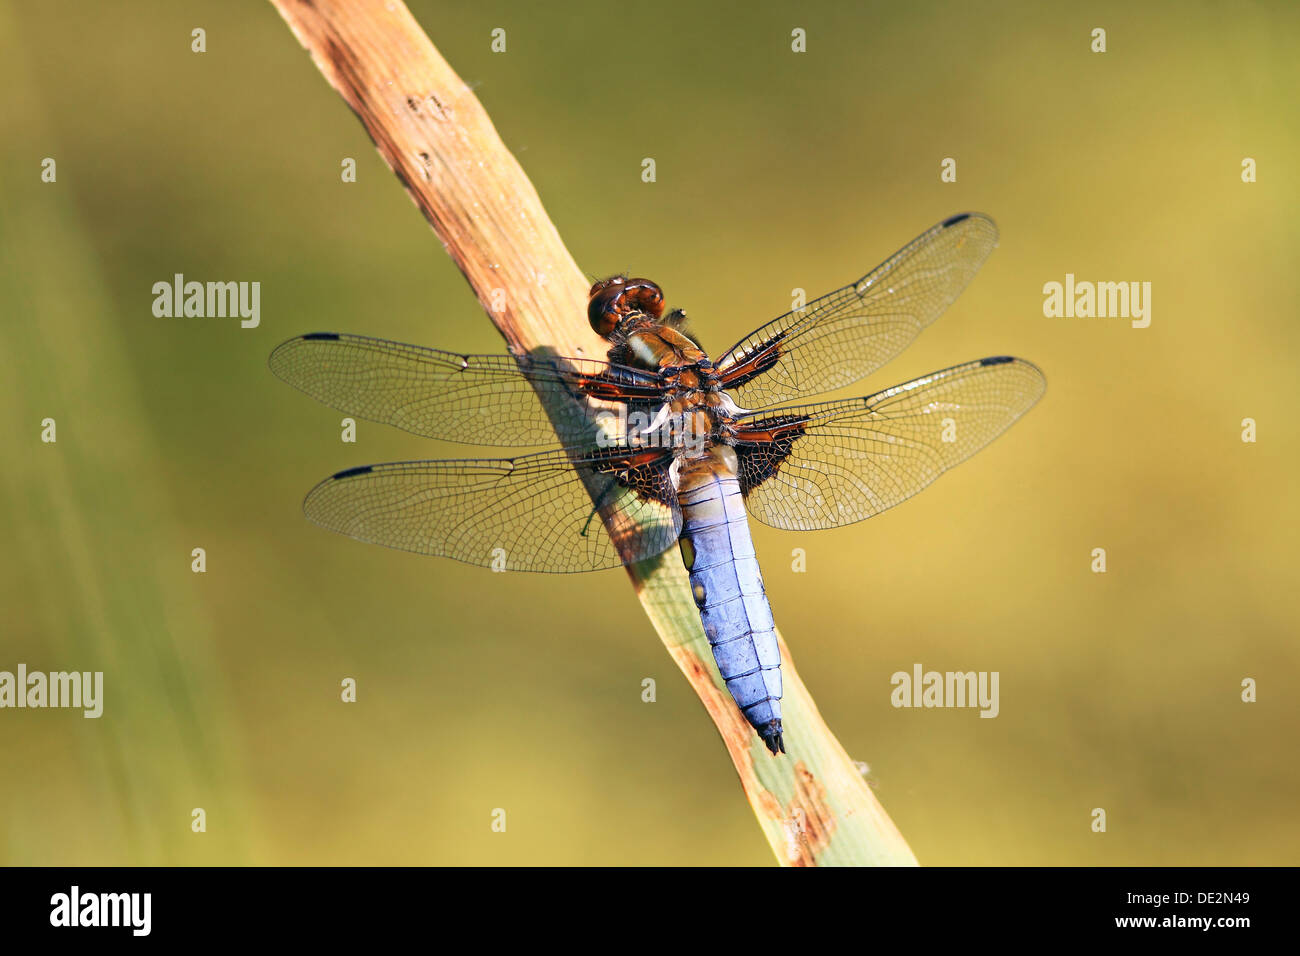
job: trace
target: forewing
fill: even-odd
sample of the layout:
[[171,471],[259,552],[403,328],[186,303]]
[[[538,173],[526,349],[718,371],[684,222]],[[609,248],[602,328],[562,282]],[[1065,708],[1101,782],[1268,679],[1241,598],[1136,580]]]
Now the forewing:
[[761,327],[716,361],[725,387],[743,408],[756,409],[843,387],[869,374],[900,353],[956,299],[997,244],[997,229],[991,218],[971,212],[952,217],[926,231],[858,281],[822,297]]
[[574,572],[611,568],[656,555],[676,543],[682,520],[668,471],[671,456],[611,448],[580,457],[557,451],[504,459],[423,461],[373,465],[340,472],[313,488],[303,504],[307,517],[322,526],[357,539],[402,550],[453,558],[464,563],[519,571]]
[[741,484],[749,514],[764,524],[787,530],[810,530],[843,526],[871,517],[909,498],[1002,433],[1042,396],[1046,383],[1039,369],[1025,360],[997,356],[943,370],[864,398],[774,409],[739,419],[736,446]]
[[[356,335],[314,333],[289,340],[275,349],[268,362],[274,374],[321,402],[350,415],[395,426],[422,436],[472,444],[503,446],[548,446],[560,441],[569,445],[592,446],[597,429],[595,417],[620,403],[652,401],[661,392],[654,376],[639,370],[588,359],[515,357],[508,355],[465,355]],[[537,394],[541,393],[555,417],[549,416]]]

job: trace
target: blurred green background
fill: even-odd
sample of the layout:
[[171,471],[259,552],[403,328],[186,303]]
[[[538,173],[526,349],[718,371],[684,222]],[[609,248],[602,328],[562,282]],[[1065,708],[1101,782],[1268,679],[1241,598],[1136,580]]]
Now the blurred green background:
[[[1288,3],[1101,5],[873,4],[450,4],[417,2],[411,10],[483,103],[536,186],[580,266],[595,276],[626,269],[657,279],[715,353],[788,307],[793,287],[815,296],[857,277],[928,225],[958,210],[984,210],[1000,223],[1002,245],[951,311],[858,394],[968,359],[1007,352],[1035,360],[1050,381],[1045,400],[994,445],[907,504],[863,525],[809,535],[753,530],[777,620],[821,709],[924,864],[1295,864],[1300,861],[1296,607],[1297,334],[1297,5]],[[275,380],[265,359],[277,342],[307,330],[349,331],[465,351],[501,351],[502,343],[425,222],[269,3],[101,4],[0,4],[0,347],[3,351],[0,668],[105,670],[105,713],[0,710],[0,861],[12,864],[772,864],[714,728],[649,627],[624,575],[505,576],[352,542],[307,524],[298,503],[317,480],[346,466],[468,452],[362,422],[356,446],[339,443],[337,414]],[[1001,716],[891,708],[889,676],[913,665],[1001,672]],[[1135,331],[1125,319],[1044,319],[1042,286],[1070,272],[1082,279],[1153,282],[1151,328]],[[192,279],[261,281],[261,327],[244,331],[234,319],[155,319],[151,286],[179,272]],[[359,703],[339,702],[342,678],[358,679]],[[44,417],[58,420],[58,444],[38,441]],[[1092,28],[1108,30],[1108,53],[1089,52]],[[1108,549],[1108,574],[1089,571],[1094,547]],[[957,158],[958,182],[939,182],[942,158]],[[1258,680],[1259,702],[1240,702],[1242,678]],[[1091,808],[1107,810],[1108,833],[1090,832]],[[807,53],[790,52],[791,28],[807,29]],[[357,159],[358,183],[340,182],[342,158]],[[658,680],[658,702],[640,702],[642,678]],[[191,808],[207,810],[207,833],[190,832]],[[1258,443],[1239,440],[1244,417],[1258,420]],[[40,182],[42,158],[57,159],[57,183]],[[192,548],[207,549],[207,573],[190,572]],[[807,550],[808,573],[791,572],[791,549]],[[192,28],[207,30],[207,53],[190,52]],[[656,158],[658,182],[640,181],[642,158]],[[1245,156],[1258,160],[1258,183],[1240,179]],[[489,828],[496,807],[508,811],[507,833]],[[507,52],[490,52],[495,27],[506,29]]]

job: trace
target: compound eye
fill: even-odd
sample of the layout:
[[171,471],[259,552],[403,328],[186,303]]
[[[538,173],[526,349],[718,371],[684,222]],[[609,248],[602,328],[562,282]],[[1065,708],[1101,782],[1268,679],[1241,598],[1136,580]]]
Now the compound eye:
[[626,297],[632,301],[636,309],[657,319],[662,316],[664,302],[662,291],[657,284],[647,279],[628,279]]
[[625,284],[625,276],[619,275],[597,281],[591,287],[589,294],[589,298],[594,296],[612,286]]
[[594,331],[603,338],[607,338],[614,330],[618,323],[617,303],[622,290],[615,288],[603,288],[594,293],[589,303],[588,312],[589,323]]
[[663,295],[658,286],[654,286],[648,301],[646,311],[652,315],[657,319],[662,316],[663,308]]

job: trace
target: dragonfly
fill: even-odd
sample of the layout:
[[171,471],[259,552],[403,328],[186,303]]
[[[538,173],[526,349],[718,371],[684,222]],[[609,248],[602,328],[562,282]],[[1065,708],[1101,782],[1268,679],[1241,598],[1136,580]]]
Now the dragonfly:
[[701,348],[681,309],[665,312],[662,288],[648,279],[619,275],[596,282],[589,293],[588,321],[609,346],[605,360],[544,354],[461,354],[352,334],[311,332],[278,345],[268,360],[273,374],[334,409],[426,437],[468,444],[542,449],[506,458],[410,461],[349,468],[324,480],[308,493],[303,508],[310,521],[362,541],[502,570],[560,573],[604,570],[655,558],[677,546],[718,671],[736,705],[773,755],[785,753],[780,646],[747,519],[783,530],[810,531],[853,524],[898,505],[997,437],[1045,393],[1045,377],[1033,363],[1005,354],[962,363],[865,396],[811,403],[806,398],[854,384],[899,354],[956,299],[997,244],[997,227],[985,214],[963,213],[938,222],[860,279],[762,325],[714,360]]

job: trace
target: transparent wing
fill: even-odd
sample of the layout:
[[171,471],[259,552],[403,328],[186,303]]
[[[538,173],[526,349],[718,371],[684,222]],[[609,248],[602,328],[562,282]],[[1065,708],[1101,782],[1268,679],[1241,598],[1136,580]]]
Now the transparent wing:
[[740,419],[736,446],[741,484],[749,514],[764,524],[787,530],[810,530],[843,526],[871,517],[909,498],[1002,433],[1042,396],[1046,381],[1038,368],[1025,360],[997,356],[946,369],[864,398],[774,409]]
[[717,364],[725,386],[742,407],[754,409],[844,387],[877,369],[901,352],[956,299],[997,244],[997,229],[991,218],[969,213],[953,216],[917,237],[863,278],[762,326],[718,359]]
[[[648,402],[661,393],[655,376],[639,370],[588,359],[515,357],[510,355],[464,355],[361,336],[317,332],[289,340],[275,349],[268,362],[274,374],[321,402],[353,416],[392,425],[423,436],[471,444],[506,446],[553,446],[559,440],[568,445],[592,446],[597,427],[593,418],[619,403]],[[552,420],[538,397],[539,391],[556,418]]]
[[423,461],[374,465],[343,471],[320,483],[306,498],[303,511],[314,523],[357,539],[407,551],[453,558],[462,562],[519,571],[576,572],[610,568],[656,555],[676,543],[682,520],[667,468],[672,459],[661,452],[628,453],[626,449],[610,449],[579,457],[557,451],[504,459]]

